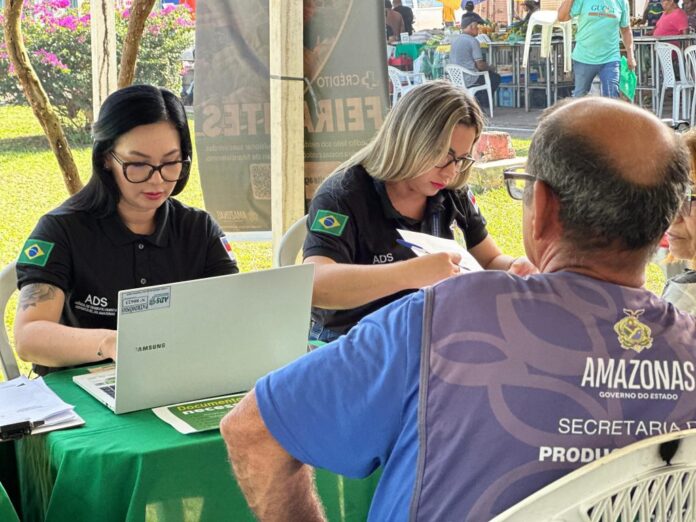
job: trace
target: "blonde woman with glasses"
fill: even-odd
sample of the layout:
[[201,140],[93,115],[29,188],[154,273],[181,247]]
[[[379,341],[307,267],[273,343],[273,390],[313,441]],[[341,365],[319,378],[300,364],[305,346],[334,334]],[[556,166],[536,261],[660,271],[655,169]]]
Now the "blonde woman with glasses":
[[486,269],[512,270],[521,276],[536,271],[526,258],[515,259],[502,253],[486,229],[486,223],[467,184],[470,169],[474,161],[471,154],[483,128],[483,117],[478,105],[469,95],[446,82],[436,81],[414,88],[393,107],[380,130],[368,144],[342,165],[322,184],[311,202],[307,223],[308,233],[303,250],[304,262],[315,264],[311,339],[329,342],[345,333],[364,316],[413,291],[460,273],[460,256],[455,253],[437,253],[417,257],[411,248],[399,243],[398,228],[461,241],[477,261]]
[[664,298],[672,303],[681,310],[696,316],[696,261],[696,192],[695,188],[696,182],[696,129],[682,135],[691,153],[691,178],[692,184],[689,191],[685,196],[679,214],[668,230],[670,257],[688,261],[690,266],[684,273],[674,277],[668,281],[663,294]]

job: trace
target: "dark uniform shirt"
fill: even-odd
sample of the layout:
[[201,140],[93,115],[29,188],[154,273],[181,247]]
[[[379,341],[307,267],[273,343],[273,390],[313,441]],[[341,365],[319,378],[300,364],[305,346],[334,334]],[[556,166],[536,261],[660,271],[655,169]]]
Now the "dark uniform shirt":
[[[189,207],[173,199],[169,199],[156,211],[156,232],[147,236],[135,234],[128,229],[116,213],[104,218],[97,218],[83,211],[75,211],[60,207],[42,217],[24,246],[17,263],[18,288],[33,283],[47,283],[59,288],[65,293],[65,302],[59,323],[72,327],[116,329],[118,292],[122,290],[229,274],[238,272],[237,264],[221,229],[205,211]],[[48,373],[48,369],[36,365],[35,370],[40,374]]]
[[[307,222],[308,232],[303,249],[303,257],[318,256],[328,257],[338,263],[369,265],[392,263],[417,257],[412,250],[396,243],[400,236],[396,229],[407,229],[450,239],[455,238],[455,229],[459,229],[469,250],[474,247],[487,237],[486,222],[480,213],[471,192],[443,190],[428,199],[423,220],[418,221],[401,215],[391,204],[384,183],[371,177],[362,166],[355,166],[344,172],[332,175],[319,189],[311,202]],[[353,309],[342,310],[312,309],[313,322],[336,333],[345,333],[364,316],[411,292],[402,291]]]

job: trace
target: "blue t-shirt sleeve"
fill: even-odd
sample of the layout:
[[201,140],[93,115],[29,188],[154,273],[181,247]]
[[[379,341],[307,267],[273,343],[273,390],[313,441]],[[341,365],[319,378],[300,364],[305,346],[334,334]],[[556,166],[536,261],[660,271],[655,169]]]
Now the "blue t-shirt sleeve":
[[386,461],[401,431],[407,395],[419,373],[424,296],[422,291],[403,298],[367,316],[345,336],[260,379],[254,388],[261,415],[268,429],[285,450],[302,462],[351,477],[365,477]]
[[583,2],[583,0],[574,0],[570,12],[570,16],[572,17],[576,17],[580,15],[582,10]]

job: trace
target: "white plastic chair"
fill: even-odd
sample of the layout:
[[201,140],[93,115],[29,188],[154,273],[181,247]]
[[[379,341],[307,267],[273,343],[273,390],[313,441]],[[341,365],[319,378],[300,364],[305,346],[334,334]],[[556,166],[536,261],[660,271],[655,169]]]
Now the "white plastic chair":
[[280,267],[292,265],[296,263],[297,257],[302,248],[307,232],[306,224],[307,220],[307,216],[305,215],[291,225],[282,237],[278,248],[273,257],[273,267]]
[[406,73],[392,66],[388,66],[388,75],[393,87],[392,96],[392,106],[395,105],[399,98],[415,87],[417,84],[412,83],[411,79],[414,73]]
[[[686,73],[686,77],[692,84],[696,85],[696,45],[690,45],[683,51]],[[695,122],[696,110],[696,91],[692,97],[692,100],[689,114],[690,116],[690,126],[693,127]],[[685,119],[686,114],[682,115]]]
[[[662,83],[659,104],[657,113],[658,117],[662,117],[664,100],[666,89],[673,89],[673,96],[672,119],[675,120],[685,117],[689,106],[688,91],[694,88],[694,82],[687,77],[684,62],[684,57],[679,47],[672,44],[660,42],[655,45],[655,49],[662,74]],[[680,80],[676,80],[672,55],[676,55]],[[680,112],[680,100],[682,103],[683,117]]]
[[614,451],[608,455],[580,468],[543,488],[494,518],[491,522],[561,521],[566,522],[641,522],[656,521],[685,522],[696,520],[696,430],[692,429],[649,438]]
[[396,46],[387,44],[386,49],[387,57],[387,61],[390,57],[391,59],[394,55],[396,50]]
[[557,11],[551,10],[540,10],[533,12],[529,20],[525,40],[522,68],[527,68],[532,37],[535,27],[539,26],[542,30],[541,35],[540,57],[546,58],[550,55],[552,34],[555,28],[561,29],[563,36],[564,72],[570,72],[572,69],[572,21],[568,21],[562,22],[558,21],[558,15]]
[[[491,86],[490,76],[488,71],[472,71],[461,66],[453,64],[448,64],[445,68],[445,73],[450,82],[457,86],[466,90],[473,95],[477,92],[485,90],[488,96],[490,115],[493,119],[493,98]],[[465,82],[467,74],[469,76],[477,77],[484,76],[484,82],[482,85],[467,87]]]
[[[0,327],[0,369],[8,380],[18,377],[20,374],[16,359],[12,350],[5,327]],[[0,271],[0,309],[3,319],[5,314],[7,305],[10,298],[16,289],[17,281],[15,268],[15,264],[14,260]]]

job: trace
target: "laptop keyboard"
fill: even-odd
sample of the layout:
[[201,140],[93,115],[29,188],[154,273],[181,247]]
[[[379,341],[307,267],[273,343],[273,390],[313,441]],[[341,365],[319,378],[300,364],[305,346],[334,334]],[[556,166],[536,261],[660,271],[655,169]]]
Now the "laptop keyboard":
[[103,391],[108,395],[113,398],[115,398],[115,385],[106,385],[99,388]]

